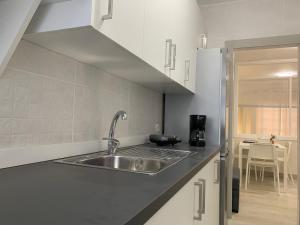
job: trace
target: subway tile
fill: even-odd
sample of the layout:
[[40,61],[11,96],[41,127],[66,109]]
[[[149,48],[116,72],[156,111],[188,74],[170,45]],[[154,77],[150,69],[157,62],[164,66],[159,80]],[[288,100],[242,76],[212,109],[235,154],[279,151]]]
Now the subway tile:
[[49,133],[53,131],[52,128],[53,127],[52,120],[46,119],[33,119],[31,122],[31,133],[36,134],[45,133]]
[[13,111],[13,71],[9,70],[6,70],[3,76],[0,77],[0,117],[12,117]]
[[87,64],[81,63],[82,62],[77,62],[76,77],[76,84],[83,85],[87,86],[92,89],[96,89],[97,87],[97,68],[94,67]]
[[13,117],[28,117],[29,107],[29,101],[30,85],[31,75],[18,71],[14,71],[13,84],[14,91],[13,92]]
[[0,135],[0,148],[4,148],[11,147],[11,135]]
[[25,135],[12,135],[11,139],[11,143],[12,147],[20,147],[24,146],[29,145],[33,142],[29,141],[31,140],[31,135],[23,134]]
[[80,86],[76,86],[75,95],[74,127],[74,141],[85,141],[92,140],[96,139],[96,130],[97,125],[96,120],[98,112],[96,94],[96,90],[92,89],[88,87]]
[[52,126],[51,130],[55,133],[71,133],[72,131],[72,118],[70,118],[66,120],[55,119],[50,121],[50,122],[52,125]]
[[8,99],[1,99],[1,96],[0,99],[0,117],[11,117],[13,113],[13,105],[12,100]]
[[24,118],[28,117],[29,111],[29,104],[27,102],[17,101],[16,101],[13,106],[13,116],[16,118]]
[[61,133],[62,139],[62,143],[71,143],[72,141],[72,133],[63,133],[62,135]]
[[31,134],[33,129],[33,121],[30,119],[13,119],[12,122],[12,134],[17,135],[22,135]]
[[12,119],[1,119],[0,117],[0,135],[11,135],[12,129]]
[[68,119],[72,118],[73,114],[74,89],[73,85],[70,85],[62,82],[51,80],[50,80],[45,83],[44,90],[44,92],[42,96],[41,109],[40,107],[42,116],[50,118],[64,119]]
[[154,124],[161,121],[161,94],[155,92],[123,79],[111,75],[97,68],[76,61],[31,44],[27,41],[22,41],[12,59],[4,75],[0,79],[0,148],[7,147],[15,147],[29,145],[44,145],[73,142],[96,140],[107,136],[113,116],[119,110],[125,110],[128,114],[128,120],[118,122],[116,130],[116,137],[125,137],[144,134],[151,134],[154,130]]
[[32,144],[35,145],[44,145],[51,144],[50,141],[50,134],[36,134],[32,136]]
[[55,78],[61,80],[70,82],[74,82],[76,65],[76,61],[70,58],[38,46],[24,40],[22,40],[19,44],[9,63],[9,67],[11,67],[43,75]]

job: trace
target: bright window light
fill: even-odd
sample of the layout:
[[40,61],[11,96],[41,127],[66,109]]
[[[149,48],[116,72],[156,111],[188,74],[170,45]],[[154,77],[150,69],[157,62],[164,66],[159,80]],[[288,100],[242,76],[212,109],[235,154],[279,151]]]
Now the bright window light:
[[282,71],[275,74],[277,77],[293,77],[297,76],[297,71]]

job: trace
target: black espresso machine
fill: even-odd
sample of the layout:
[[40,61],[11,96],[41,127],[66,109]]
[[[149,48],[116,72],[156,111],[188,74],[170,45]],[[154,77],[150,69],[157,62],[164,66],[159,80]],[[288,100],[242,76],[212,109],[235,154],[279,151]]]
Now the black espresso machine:
[[190,127],[189,144],[192,146],[201,146],[199,147],[205,146],[205,131],[206,119],[206,115],[190,115]]

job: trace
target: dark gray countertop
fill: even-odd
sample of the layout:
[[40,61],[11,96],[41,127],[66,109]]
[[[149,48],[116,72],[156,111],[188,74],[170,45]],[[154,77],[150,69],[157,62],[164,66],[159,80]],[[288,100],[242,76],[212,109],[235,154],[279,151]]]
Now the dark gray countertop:
[[219,152],[219,147],[208,147],[202,148],[190,147],[184,144],[178,144],[175,149],[198,151],[194,154],[154,176],[146,175],[69,165],[55,163],[51,161],[12,168],[0,170],[0,225],[125,225],[139,225],[143,224],[153,215],[204,166]]

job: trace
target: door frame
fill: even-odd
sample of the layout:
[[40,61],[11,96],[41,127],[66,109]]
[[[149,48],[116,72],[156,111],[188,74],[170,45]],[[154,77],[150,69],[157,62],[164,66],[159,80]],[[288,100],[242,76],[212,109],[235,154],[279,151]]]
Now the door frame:
[[[230,153],[228,154],[232,154],[233,145],[233,124],[235,114],[234,105],[235,98],[234,93],[234,84],[235,80],[234,69],[234,56],[233,52],[238,49],[257,48],[283,47],[298,47],[298,78],[300,74],[300,34],[293,35],[270,37],[260,38],[237,40],[230,40],[225,42],[225,46],[228,50],[230,59],[228,60],[229,64],[229,68],[228,72],[230,88],[229,105],[229,125],[228,142]],[[298,91],[298,113],[297,117],[298,121],[297,132],[297,185],[297,195],[298,193],[297,207],[298,215],[297,224],[300,225],[300,180],[298,175],[300,174],[300,115],[299,111],[300,101],[300,91]],[[300,79],[298,79],[298,87],[300,87]],[[231,218],[232,213],[228,213],[228,217]],[[232,161],[234,159],[232,155]]]

